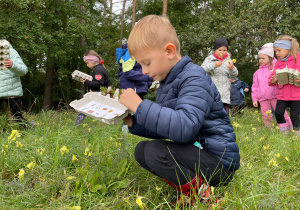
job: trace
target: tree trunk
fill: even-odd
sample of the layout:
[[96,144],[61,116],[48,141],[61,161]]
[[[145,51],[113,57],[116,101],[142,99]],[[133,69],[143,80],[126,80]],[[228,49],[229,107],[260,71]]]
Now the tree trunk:
[[125,12],[126,0],[123,0],[123,5],[121,17],[121,22],[120,37],[120,44],[122,45],[123,34],[124,20]]
[[167,16],[167,9],[168,1],[167,0],[163,0],[163,7],[162,12],[162,16]]
[[137,0],[133,0],[132,16],[132,30],[135,25],[136,19],[136,6]]
[[44,98],[43,103],[43,108],[44,110],[48,110],[51,109],[52,101],[52,93],[54,70],[54,63],[55,62],[51,61],[47,63],[47,66],[45,78]]
[[105,23],[106,17],[106,13],[107,5],[107,1],[105,0],[103,2],[104,9],[103,10],[103,25],[105,25],[106,21]]
[[[84,49],[86,44],[86,40],[84,36],[81,36],[80,39],[80,46],[83,50]],[[80,10],[81,14],[84,14],[85,12],[85,7],[84,5],[86,4],[86,0],[83,0],[83,5],[81,5],[81,9]],[[79,87],[79,88],[82,92],[84,95],[85,91],[85,85],[80,82]],[[85,19],[81,19],[80,22],[81,24],[85,24]]]
[[109,25],[111,25],[112,17],[112,12],[113,2],[114,1],[110,0],[110,16],[109,14],[110,21]]
[[230,12],[233,12],[234,10],[235,0],[229,0],[228,4],[228,8]]

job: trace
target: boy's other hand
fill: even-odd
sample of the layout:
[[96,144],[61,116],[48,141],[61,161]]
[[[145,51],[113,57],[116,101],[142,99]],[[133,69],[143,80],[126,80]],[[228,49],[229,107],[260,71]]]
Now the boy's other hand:
[[233,70],[234,66],[233,63],[229,63],[229,65],[227,67],[231,70]]
[[254,101],[253,104],[254,107],[258,107],[258,105],[257,101]]
[[122,94],[120,96],[119,102],[125,106],[133,112],[135,113],[139,105],[142,101],[142,99],[137,95],[133,89],[129,88],[124,90],[122,90]]
[[129,126],[127,127],[131,127],[133,123],[133,120],[131,114],[127,114],[129,115],[127,116],[123,119],[123,122],[127,125]]
[[215,65],[216,68],[221,66],[222,64],[222,62],[221,61],[217,61],[216,60]]
[[8,68],[11,68],[13,65],[13,61],[9,59],[5,60],[4,61],[4,66]]
[[250,89],[246,88],[245,87],[244,92],[248,92],[249,90]]

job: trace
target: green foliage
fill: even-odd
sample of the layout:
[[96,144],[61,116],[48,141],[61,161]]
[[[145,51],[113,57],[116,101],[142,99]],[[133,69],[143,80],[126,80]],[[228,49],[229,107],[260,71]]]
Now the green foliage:
[[[74,206],[79,206],[83,209],[139,209],[136,200],[138,196],[142,196],[142,201],[148,209],[171,209],[165,202],[173,202],[180,195],[159,178],[139,166],[134,159],[134,149],[137,143],[145,139],[134,135],[121,133],[121,123],[116,125],[107,125],[87,117],[81,126],[73,126],[78,113],[70,112],[56,112],[51,111],[25,117],[36,120],[36,127],[28,130],[18,130],[19,135],[11,136],[13,130],[20,128],[15,125],[5,123],[5,117],[0,119],[0,125],[6,128],[0,135],[0,145],[1,149],[0,158],[0,204],[3,209],[45,208],[54,209],[68,209]],[[241,156],[241,167],[235,174],[232,182],[229,185],[213,189],[215,197],[222,200],[214,209],[299,209],[299,181],[299,137],[291,132],[287,134],[279,133],[275,124],[273,128],[264,128],[261,115],[259,110],[245,109],[244,113],[231,120],[236,134]],[[196,203],[198,209],[211,207],[211,204],[205,203]],[[21,168],[25,172],[21,180],[19,173]],[[31,169],[29,163],[36,163]]]
[[[120,14],[109,15],[109,8],[104,6],[104,1],[97,1],[69,0],[53,0],[49,1],[33,0],[1,0],[0,5],[0,21],[5,24],[0,24],[1,37],[11,42],[29,68],[30,73],[22,78],[24,90],[24,105],[40,111],[44,96],[45,72],[52,64],[55,71],[52,98],[55,109],[60,105],[67,106],[70,101],[82,97],[79,88],[79,83],[71,79],[71,73],[76,69],[86,73],[90,72],[83,61],[82,56],[87,50],[94,49],[103,57],[113,87],[119,88],[119,81],[117,75],[119,66],[116,62],[115,49],[121,47],[120,38]],[[194,0],[168,0],[168,17],[175,28],[181,43],[181,55],[188,54],[194,62],[200,65],[211,51],[215,40],[219,37],[226,37],[229,41],[229,50],[237,61],[236,65],[239,71],[239,78],[251,85],[253,73],[257,70],[258,64],[256,57],[258,51],[263,44],[274,41],[280,34],[288,34],[300,40],[300,5],[299,1],[283,1],[279,0],[269,1],[234,0],[226,1],[216,0],[212,1]],[[153,14],[161,15],[162,11],[162,1],[137,0],[137,21],[146,15]],[[123,40],[125,43],[131,30],[131,6],[125,13]],[[84,46],[79,42],[84,37]],[[81,6],[85,6],[82,13]]]

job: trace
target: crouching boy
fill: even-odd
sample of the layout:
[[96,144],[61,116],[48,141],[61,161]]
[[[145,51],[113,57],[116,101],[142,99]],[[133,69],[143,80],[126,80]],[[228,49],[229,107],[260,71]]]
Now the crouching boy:
[[174,28],[166,17],[150,15],[141,19],[135,26],[130,34],[128,42],[129,55],[135,58],[137,62],[141,64],[143,73],[161,82],[156,94],[156,103],[146,99],[142,101],[132,88],[123,90],[119,100],[125,106],[135,113],[135,115],[126,117],[124,121],[129,127],[129,131],[134,134],[156,140],[139,142],[135,149],[135,160],[145,169],[162,178],[172,187],[191,199],[191,201],[196,200],[207,199],[209,195],[208,186],[218,186],[227,184],[232,178],[233,172],[239,168],[240,156],[235,134],[227,114],[224,110],[220,95],[210,77],[203,68],[193,63],[190,57],[180,55],[180,44]]

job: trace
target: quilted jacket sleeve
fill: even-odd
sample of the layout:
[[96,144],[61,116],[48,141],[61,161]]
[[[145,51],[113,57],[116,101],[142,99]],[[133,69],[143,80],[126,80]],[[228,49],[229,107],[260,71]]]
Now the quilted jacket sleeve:
[[214,100],[214,95],[218,91],[212,91],[211,80],[204,77],[210,77],[206,74],[204,74],[199,71],[193,70],[180,79],[177,85],[178,91],[178,97],[174,108],[165,107],[146,99],[139,106],[136,113],[136,118],[137,124],[154,133],[167,139],[170,139],[176,142],[185,143],[191,142],[197,134],[202,126],[209,112]]
[[201,66],[209,75],[215,68],[215,62],[217,62],[213,60],[211,56],[210,56],[206,58],[202,64]]
[[27,66],[24,63],[22,59],[19,55],[18,52],[11,47],[10,50],[10,60],[14,61],[13,62],[13,65],[9,70],[15,74],[19,76],[25,76],[23,75],[27,74],[28,70]]

